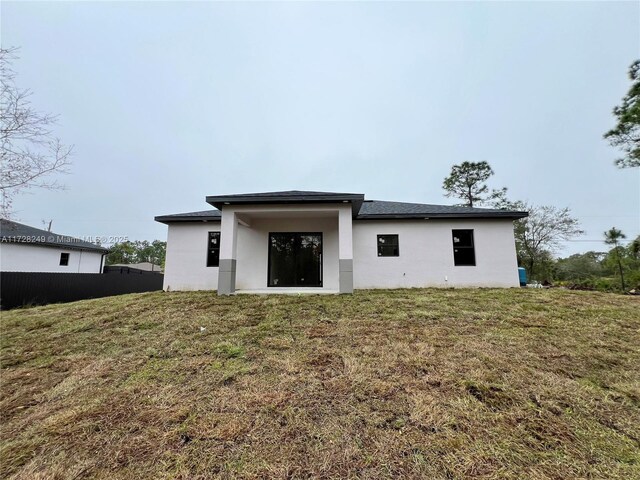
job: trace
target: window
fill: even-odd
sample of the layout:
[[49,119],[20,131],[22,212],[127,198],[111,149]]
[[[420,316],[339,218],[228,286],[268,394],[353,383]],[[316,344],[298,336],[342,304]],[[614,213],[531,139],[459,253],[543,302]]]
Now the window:
[[207,255],[207,267],[219,267],[220,247],[220,232],[209,232],[208,236]]
[[59,265],[62,266],[68,266],[70,254],[68,253],[62,253],[61,252]]
[[377,247],[378,249],[378,257],[384,256],[389,257],[387,256],[395,257],[399,256],[399,239],[397,234],[390,235],[377,235],[378,243]]
[[475,262],[474,239],[473,230],[469,229],[470,230],[452,230],[454,258],[454,266],[475,266]]

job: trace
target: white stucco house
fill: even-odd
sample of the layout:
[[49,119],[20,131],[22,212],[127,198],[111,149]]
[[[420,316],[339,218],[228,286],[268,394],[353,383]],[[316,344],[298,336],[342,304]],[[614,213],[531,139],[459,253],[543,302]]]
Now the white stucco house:
[[8,220],[0,218],[0,272],[38,272],[61,273],[102,273],[105,255],[109,253],[107,249],[77,238],[51,232]]
[[159,216],[154,219],[168,225],[164,290],[216,290],[222,295],[247,292],[264,293],[316,292],[321,293],[351,293],[353,289],[419,287],[517,287],[519,283],[513,226],[513,220],[527,216],[527,212],[369,200],[363,194],[295,191],[209,196],[205,199],[215,209]]

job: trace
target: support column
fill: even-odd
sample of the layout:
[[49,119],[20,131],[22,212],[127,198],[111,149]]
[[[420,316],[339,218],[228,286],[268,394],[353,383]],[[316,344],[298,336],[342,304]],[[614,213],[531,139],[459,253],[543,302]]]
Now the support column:
[[221,222],[221,238],[219,268],[218,287],[218,295],[229,295],[235,293],[236,274],[237,240],[238,220],[234,211],[227,211],[223,207]]
[[339,290],[340,294],[353,293],[353,245],[352,222],[352,214],[351,205],[346,205],[339,209],[338,215],[339,259]]

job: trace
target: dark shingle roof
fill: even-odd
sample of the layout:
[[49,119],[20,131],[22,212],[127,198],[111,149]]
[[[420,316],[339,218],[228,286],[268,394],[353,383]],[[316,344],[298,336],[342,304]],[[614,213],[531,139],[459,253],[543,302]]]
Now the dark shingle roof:
[[426,204],[369,200],[364,202],[356,218],[357,219],[429,218],[522,218],[527,216],[527,212],[512,211],[508,210],[469,207]]
[[218,210],[210,210],[191,212],[156,216],[155,221],[168,224],[174,222],[186,222],[209,221],[221,221],[221,212]]
[[362,194],[330,192],[310,191],[290,190],[288,191],[264,192],[236,194],[225,195],[207,196],[207,199],[227,198],[234,199],[259,198],[271,198],[269,197],[286,198],[299,197],[312,198],[332,196],[356,196]]
[[224,204],[277,204],[324,203],[335,203],[342,202],[351,203],[354,217],[358,212],[364,199],[364,194],[348,193],[305,191],[292,190],[286,191],[254,193],[210,196],[205,197],[207,202],[220,210]]
[[0,219],[0,241],[4,243],[22,243],[34,245],[45,246],[60,247],[79,250],[95,251],[104,253],[108,252],[108,249],[86,241],[77,238],[59,234],[36,228],[16,222],[4,219]]
[[219,209],[228,204],[257,204],[268,203],[275,204],[298,203],[327,203],[346,202],[351,203],[355,220],[408,219],[439,218],[503,218],[514,219],[526,217],[527,212],[482,208],[385,201],[365,200],[362,194],[326,192],[301,191],[294,190],[290,191],[256,193],[229,195],[209,196],[205,199],[219,210],[212,210],[159,216],[154,219],[163,223],[197,221],[220,221],[221,213]]

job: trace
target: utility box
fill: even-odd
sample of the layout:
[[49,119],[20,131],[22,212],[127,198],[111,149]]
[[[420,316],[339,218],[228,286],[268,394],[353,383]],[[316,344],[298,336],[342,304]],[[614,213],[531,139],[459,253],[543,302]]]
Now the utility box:
[[520,287],[521,285],[523,287],[527,285],[527,278],[526,269],[522,267],[518,268],[519,279]]

